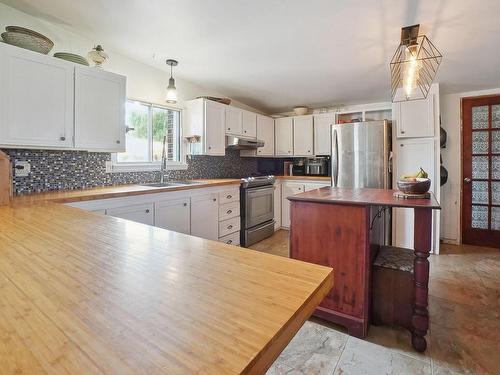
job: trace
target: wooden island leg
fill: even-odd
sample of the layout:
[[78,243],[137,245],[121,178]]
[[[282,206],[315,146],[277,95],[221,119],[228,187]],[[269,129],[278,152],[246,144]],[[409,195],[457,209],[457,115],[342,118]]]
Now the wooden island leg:
[[425,336],[427,332],[429,324],[428,309],[428,293],[429,271],[429,263],[428,259],[431,248],[432,226],[432,210],[425,208],[415,208],[414,211],[414,252],[415,256],[414,263],[414,301],[412,319],[412,345],[418,352],[424,352],[427,347]]

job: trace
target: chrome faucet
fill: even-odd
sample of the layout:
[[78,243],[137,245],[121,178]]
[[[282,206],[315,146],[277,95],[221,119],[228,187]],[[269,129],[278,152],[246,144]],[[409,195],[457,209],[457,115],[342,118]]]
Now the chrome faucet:
[[165,136],[163,137],[162,154],[160,172],[160,183],[165,183],[165,174],[167,162],[166,149],[166,141],[167,137]]

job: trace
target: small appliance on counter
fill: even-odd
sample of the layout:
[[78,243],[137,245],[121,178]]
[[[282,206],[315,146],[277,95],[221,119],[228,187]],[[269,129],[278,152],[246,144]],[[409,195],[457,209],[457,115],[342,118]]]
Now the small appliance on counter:
[[303,160],[298,160],[300,161],[285,161],[283,165],[284,173],[282,173],[286,176],[301,176],[305,175],[305,164]]
[[272,175],[249,177],[241,179],[240,196],[241,225],[240,246],[247,247],[266,238],[271,236],[274,232],[274,189],[275,177]]
[[329,176],[329,156],[325,156],[322,157],[307,158],[305,162],[305,175],[314,176]]

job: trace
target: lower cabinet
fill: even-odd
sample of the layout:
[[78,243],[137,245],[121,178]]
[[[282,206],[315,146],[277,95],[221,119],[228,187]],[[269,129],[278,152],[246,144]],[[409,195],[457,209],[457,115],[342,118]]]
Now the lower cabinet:
[[155,203],[155,217],[154,226],[186,234],[190,234],[191,224],[191,206],[189,196],[188,198],[160,201]]
[[151,204],[147,204],[129,205],[130,206],[111,208],[106,210],[106,214],[110,216],[121,218],[141,223],[150,225],[154,225],[154,206],[151,202]]
[[283,183],[281,192],[282,192],[281,216],[281,226],[285,228],[290,228],[290,202],[287,197],[304,192],[305,189],[304,184],[298,183]]
[[219,210],[218,197],[217,193],[209,194],[191,197],[191,235],[212,240],[218,240],[218,214]]

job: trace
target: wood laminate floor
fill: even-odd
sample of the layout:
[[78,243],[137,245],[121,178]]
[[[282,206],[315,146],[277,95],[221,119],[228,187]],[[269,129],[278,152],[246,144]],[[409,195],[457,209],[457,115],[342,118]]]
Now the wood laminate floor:
[[[441,255],[430,255],[431,270],[429,294],[430,329],[427,337],[429,346],[427,352],[421,355],[411,348],[410,335],[407,331],[371,325],[367,339],[362,340],[349,336],[343,328],[318,319],[313,318],[305,324],[269,370],[267,375],[290,374],[430,374],[438,375],[467,374],[500,374],[500,249],[442,244]],[[252,246],[253,249],[281,256],[288,256],[288,231],[280,230],[271,237]]]

